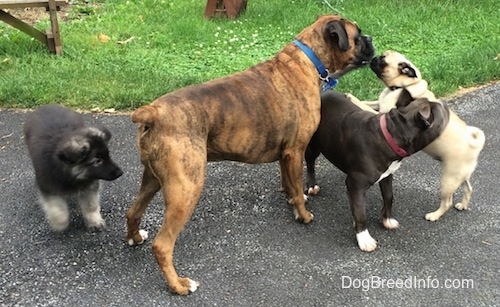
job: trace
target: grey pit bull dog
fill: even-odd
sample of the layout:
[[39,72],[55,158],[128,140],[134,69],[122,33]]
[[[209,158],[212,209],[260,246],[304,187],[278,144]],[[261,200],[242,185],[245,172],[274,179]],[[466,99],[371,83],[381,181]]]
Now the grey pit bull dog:
[[376,249],[377,241],[371,237],[367,228],[367,222],[365,208],[365,193],[372,185],[379,183],[384,203],[382,212],[384,228],[395,229],[400,225],[392,216],[393,193],[392,188],[393,172],[398,169],[402,159],[421,150],[439,136],[449,119],[449,111],[443,104],[423,98],[414,100],[407,91],[403,90],[397,102],[396,107],[385,114],[376,114],[361,109],[354,104],[343,94],[332,91],[324,92],[321,96],[322,103],[321,110],[321,122],[316,132],[313,136],[306,151],[307,174],[306,183],[310,195],[318,194],[319,190],[315,176],[315,160],[321,153],[332,163],[347,175],[346,184],[359,248],[364,251],[370,252]]

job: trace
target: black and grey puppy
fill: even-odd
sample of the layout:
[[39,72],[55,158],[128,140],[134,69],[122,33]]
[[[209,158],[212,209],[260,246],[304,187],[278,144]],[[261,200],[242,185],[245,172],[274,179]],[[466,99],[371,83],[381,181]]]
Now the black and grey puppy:
[[66,199],[71,196],[76,196],[88,229],[94,231],[101,231],[105,225],[100,213],[100,179],[109,180],[115,180],[123,174],[122,170],[110,158],[107,144],[111,137],[110,131],[103,127],[86,127],[83,120],[82,116],[67,108],[55,105],[47,105],[39,108],[29,115],[24,125],[24,135],[35,171],[36,181],[41,193],[41,205],[49,224],[54,231],[61,231],[67,228],[69,224],[69,212]]
[[425,98],[413,99],[407,90],[403,90],[394,109],[385,114],[376,114],[361,109],[350,101],[344,94],[332,91],[324,92],[321,97],[322,104],[320,125],[311,140],[306,151],[307,175],[306,182],[309,194],[314,195],[320,191],[316,181],[314,168],[316,159],[321,153],[332,163],[347,175],[346,182],[351,210],[353,215],[358,246],[364,251],[372,251],[376,249],[377,243],[368,232],[365,207],[365,193],[374,183],[379,183],[384,203],[382,214],[384,228],[391,229],[399,228],[399,224],[392,216],[392,204],[393,200],[392,181],[392,173],[397,170],[402,159],[421,150],[439,136],[449,119],[449,110],[441,102],[432,102]]

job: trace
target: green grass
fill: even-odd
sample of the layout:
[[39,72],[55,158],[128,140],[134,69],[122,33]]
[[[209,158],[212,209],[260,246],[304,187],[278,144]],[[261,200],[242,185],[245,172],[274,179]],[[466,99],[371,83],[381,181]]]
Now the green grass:
[[[0,107],[29,107],[54,102],[73,107],[88,109],[96,107],[128,110],[150,102],[162,94],[190,84],[202,82],[243,70],[276,54],[319,15],[332,12],[326,1],[342,16],[357,21],[363,32],[372,35],[378,54],[388,49],[396,50],[404,54],[417,65],[437,96],[450,95],[460,88],[483,84],[500,78],[500,59],[496,59],[500,51],[500,5],[498,0],[463,0],[459,1],[409,0],[334,1],[308,0],[248,0],[247,12],[234,21],[219,19],[205,20],[203,16],[206,0],[148,0],[138,1],[109,0],[100,2],[92,1],[87,5],[77,0],[66,20],[60,22],[64,52],[62,58],[50,54],[42,44],[21,32],[5,24],[0,23]],[[363,99],[375,99],[383,86],[369,69],[365,68],[351,73],[342,79],[337,89],[350,92]],[[102,43],[98,38],[100,32],[110,37],[110,42]],[[36,26],[42,29],[48,28],[48,20],[43,20]],[[116,43],[134,37],[126,44]]]

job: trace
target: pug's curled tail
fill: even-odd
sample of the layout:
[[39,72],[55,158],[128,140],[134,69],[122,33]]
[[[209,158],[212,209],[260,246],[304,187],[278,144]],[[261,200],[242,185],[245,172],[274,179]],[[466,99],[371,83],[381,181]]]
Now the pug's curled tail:
[[136,123],[140,123],[145,125],[149,127],[152,127],[156,121],[158,116],[158,112],[156,107],[149,105],[148,105],[140,107],[131,114],[131,118],[132,122]]
[[468,138],[470,139],[469,143],[473,148],[477,148],[482,149],[484,145],[485,141],[485,135],[483,131],[477,127],[472,126],[468,126],[467,128],[467,132],[470,137]]

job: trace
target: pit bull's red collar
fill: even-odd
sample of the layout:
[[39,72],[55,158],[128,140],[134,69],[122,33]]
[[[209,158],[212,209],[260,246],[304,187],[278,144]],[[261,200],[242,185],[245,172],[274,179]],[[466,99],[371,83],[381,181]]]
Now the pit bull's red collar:
[[387,128],[387,122],[386,115],[385,113],[380,116],[380,120],[379,121],[382,132],[385,139],[393,151],[399,156],[403,158],[411,155],[404,149],[397,144],[390,133]]

